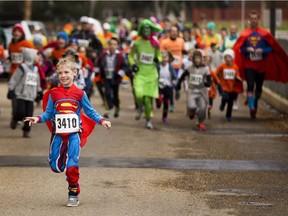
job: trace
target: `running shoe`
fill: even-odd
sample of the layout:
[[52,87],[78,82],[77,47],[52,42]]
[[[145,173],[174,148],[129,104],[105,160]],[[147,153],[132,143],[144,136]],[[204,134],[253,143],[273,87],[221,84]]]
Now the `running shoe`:
[[198,127],[200,131],[205,131],[206,130],[206,126],[202,123],[198,124]]
[[18,123],[16,123],[18,122],[12,119],[10,123],[10,128],[14,130],[15,129],[16,129]]
[[208,119],[211,119],[211,109],[208,108],[208,111],[207,116],[208,114]]
[[136,114],[135,118],[136,120],[140,120],[142,116],[143,111],[143,107],[138,107],[137,111],[136,109]]
[[79,204],[79,200],[78,196],[71,196],[71,194],[68,198],[68,201],[66,206],[69,207],[77,207]]
[[114,117],[117,118],[119,117],[120,109],[121,108],[117,107],[115,108]]
[[170,105],[169,110],[169,112],[174,112],[175,110],[175,109],[174,105]]
[[225,108],[225,104],[223,104],[221,103],[219,107],[219,109],[222,113],[223,112]]
[[168,124],[168,118],[166,117],[167,118],[163,118],[162,121],[164,124]]
[[147,120],[146,123],[146,128],[149,129],[153,129],[153,126],[151,121],[149,120]]
[[23,131],[23,137],[26,138],[30,138],[30,132],[28,131]]
[[257,112],[255,108],[253,109],[251,109],[250,112],[250,118],[252,119],[256,119],[256,112]]
[[195,116],[195,112],[194,111],[190,111],[189,116],[190,119],[193,120]]
[[237,111],[238,109],[238,105],[236,101],[234,101],[233,106],[233,110]]

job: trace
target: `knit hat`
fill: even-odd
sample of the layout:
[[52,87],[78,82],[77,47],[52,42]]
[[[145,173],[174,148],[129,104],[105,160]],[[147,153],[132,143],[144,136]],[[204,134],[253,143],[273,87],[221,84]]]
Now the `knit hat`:
[[68,37],[67,33],[62,31],[63,32],[59,32],[57,35],[57,39],[61,38],[65,40],[67,43],[68,41]]
[[21,24],[18,23],[14,25],[13,28],[12,32],[14,32],[16,30],[20,31],[24,37],[25,35],[24,30],[23,29],[21,25]]
[[226,49],[223,54],[224,57],[228,55],[231,56],[231,57],[234,61],[234,51],[231,49]]
[[30,48],[22,48],[23,58],[24,63],[29,66],[32,66],[33,65],[38,52],[36,49]]
[[212,31],[216,30],[215,29],[215,23],[213,22],[208,22],[206,26],[206,27]]
[[79,43],[77,38],[74,37],[70,39],[69,44],[71,45],[72,43],[76,43],[79,47]]
[[33,43],[35,46],[39,45],[43,45],[43,41],[42,36],[41,34],[35,34],[33,39]]
[[80,18],[79,22],[82,23],[89,23],[89,18],[87,16],[84,16],[80,17]]

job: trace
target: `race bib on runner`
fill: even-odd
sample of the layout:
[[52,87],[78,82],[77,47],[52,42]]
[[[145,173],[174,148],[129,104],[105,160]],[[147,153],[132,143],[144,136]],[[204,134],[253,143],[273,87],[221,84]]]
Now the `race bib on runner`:
[[37,86],[38,80],[37,81],[37,77],[38,79],[37,74],[30,72],[28,72],[26,76],[25,84],[28,85],[33,86]]
[[200,86],[198,85],[202,84],[203,80],[203,76],[200,74],[194,74],[190,75],[190,82],[188,82],[194,86]]
[[254,52],[250,53],[250,59],[251,61],[255,61],[262,60],[262,53],[259,53]]
[[146,64],[152,64],[154,59],[154,55],[152,54],[145,53],[141,53],[140,56],[140,62]]
[[13,64],[21,64],[23,61],[23,54],[21,53],[11,53],[11,60]]
[[78,39],[79,47],[81,46],[88,47],[89,45],[89,41],[84,39]]
[[180,63],[180,56],[175,56],[177,55],[173,56],[174,60],[172,63],[173,65],[176,64],[174,65],[179,65]]
[[224,69],[223,71],[224,75],[224,79],[229,80],[234,80],[235,78],[235,73],[236,73],[234,69]]
[[56,130],[56,134],[67,133],[79,132],[80,128],[79,127],[79,120],[78,115],[74,114],[56,114],[55,119]]

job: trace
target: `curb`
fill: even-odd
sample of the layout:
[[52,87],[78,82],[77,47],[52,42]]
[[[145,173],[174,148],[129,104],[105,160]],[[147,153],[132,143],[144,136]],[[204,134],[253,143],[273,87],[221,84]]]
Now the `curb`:
[[276,109],[277,110],[283,113],[288,114],[288,100],[281,96],[277,94],[268,88],[263,86],[262,89],[262,94],[261,98],[266,102]]

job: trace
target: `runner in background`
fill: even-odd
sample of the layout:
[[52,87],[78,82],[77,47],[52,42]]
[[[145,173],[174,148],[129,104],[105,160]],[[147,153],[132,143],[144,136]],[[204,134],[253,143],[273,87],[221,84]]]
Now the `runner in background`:
[[[178,78],[178,74],[179,70],[182,66],[183,57],[183,53],[185,54],[186,52],[185,47],[185,43],[183,39],[178,36],[179,35],[179,31],[177,26],[172,26],[170,30],[169,39],[168,37],[165,41],[164,39],[160,45],[161,49],[161,50],[165,50],[169,51],[173,55],[174,61],[173,60],[172,65],[174,68],[177,76]],[[170,99],[170,112],[174,112],[175,111],[174,100],[174,94],[173,94]]]
[[144,19],[139,26],[138,35],[142,37],[136,41],[133,45],[131,51],[128,56],[128,59],[133,72],[135,74],[133,80],[133,87],[135,91],[135,95],[138,108],[136,114],[136,120],[141,120],[143,110],[145,114],[146,124],[145,124],[148,129],[153,129],[152,121],[151,120],[153,116],[152,109],[153,102],[153,98],[157,99],[159,94],[158,89],[158,73],[156,67],[156,65],[154,61],[158,62],[162,62],[162,56],[159,47],[159,43],[152,37],[154,31],[161,32],[162,30],[161,28],[157,28],[149,19]]

